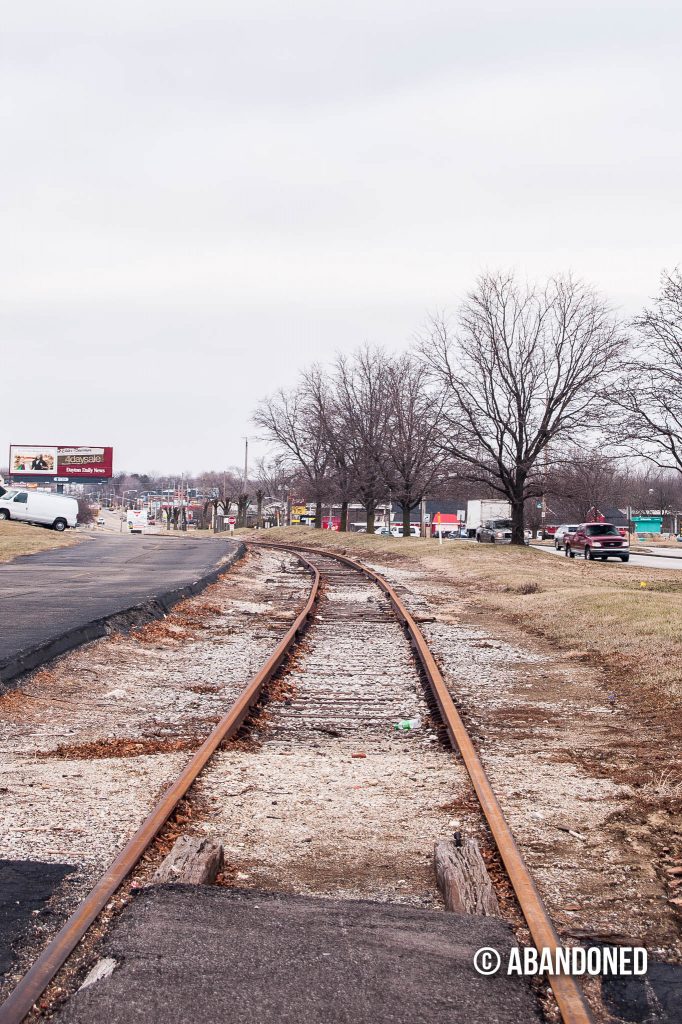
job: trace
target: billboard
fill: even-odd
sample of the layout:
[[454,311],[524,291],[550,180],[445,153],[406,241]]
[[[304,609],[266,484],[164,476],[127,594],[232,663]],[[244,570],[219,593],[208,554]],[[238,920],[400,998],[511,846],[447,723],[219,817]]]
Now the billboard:
[[57,476],[70,479],[80,479],[93,478],[106,479],[111,477],[113,472],[113,447],[77,446],[10,445],[9,472],[12,477],[52,478]]

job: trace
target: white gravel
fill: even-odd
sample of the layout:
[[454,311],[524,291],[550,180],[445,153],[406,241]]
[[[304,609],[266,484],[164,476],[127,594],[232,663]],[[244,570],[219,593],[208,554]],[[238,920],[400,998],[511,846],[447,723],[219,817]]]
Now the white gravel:
[[[333,570],[325,583],[325,595],[299,655],[284,680],[294,689],[284,701],[271,702],[261,748],[250,752],[222,750],[203,775],[196,793],[213,808],[200,830],[224,843],[232,880],[236,885],[347,898],[368,898],[442,907],[433,880],[433,843],[458,828],[470,835],[481,833],[481,817],[466,804],[471,792],[465,773],[452,754],[440,747],[429,721],[429,711],[408,641],[376,585],[323,559],[315,559],[320,567]],[[394,721],[418,715],[423,718],[423,728],[411,733],[394,733]]]
[[634,939],[673,957],[682,951],[677,923],[667,901],[659,861],[662,828],[669,836],[675,825],[665,812],[631,813],[634,792],[630,785],[590,767],[599,756],[618,760],[622,744],[632,746],[641,734],[609,702],[600,671],[554,652],[500,622],[491,630],[470,623],[476,615],[443,570],[438,572],[431,561],[429,567],[399,568],[380,565],[372,566],[401,589],[401,596],[416,614],[437,619],[421,626],[472,736],[478,744],[482,761],[514,834],[560,932]]

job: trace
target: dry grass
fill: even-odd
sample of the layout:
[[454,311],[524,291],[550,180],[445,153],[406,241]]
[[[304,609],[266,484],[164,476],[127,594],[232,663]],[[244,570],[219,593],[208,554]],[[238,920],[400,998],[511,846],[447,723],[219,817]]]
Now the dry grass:
[[682,570],[634,567],[612,561],[605,564],[553,557],[532,549],[474,545],[466,542],[410,539],[394,539],[348,534],[343,535],[296,527],[268,531],[268,539],[319,547],[327,546],[365,560],[391,563],[413,559],[429,570],[444,571],[475,609],[497,615],[532,634],[551,641],[557,649],[589,651],[617,681],[628,681],[628,690],[644,690],[662,709],[682,706]]
[[19,556],[72,545],[81,541],[83,537],[71,531],[60,533],[48,529],[10,521],[0,521],[0,562],[7,562]]

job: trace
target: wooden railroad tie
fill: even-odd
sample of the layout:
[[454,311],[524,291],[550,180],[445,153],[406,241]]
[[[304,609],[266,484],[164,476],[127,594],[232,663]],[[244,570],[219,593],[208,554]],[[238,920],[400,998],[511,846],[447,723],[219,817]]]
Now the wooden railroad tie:
[[434,861],[437,883],[445,903],[446,910],[466,914],[482,916],[500,916],[498,902],[482,856],[477,843],[474,839],[464,839],[460,847],[452,840],[438,840],[434,845]]

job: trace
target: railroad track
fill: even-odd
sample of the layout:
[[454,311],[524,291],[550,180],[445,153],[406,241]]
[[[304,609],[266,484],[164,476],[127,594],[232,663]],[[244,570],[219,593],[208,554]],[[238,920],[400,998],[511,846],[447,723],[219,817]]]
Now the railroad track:
[[[554,949],[559,943],[551,922],[439,670],[418,625],[392,587],[380,575],[348,557],[305,548],[281,547],[299,558],[313,578],[310,593],[304,607],[281,640],[134,835],[0,1007],[0,1024],[20,1024],[124,880],[128,877],[201,773],[206,777],[220,770],[221,744],[236,735],[307,629],[313,624],[307,667],[270,723],[268,744],[278,746],[322,737],[338,743],[361,732],[364,737],[386,737],[387,723],[423,702],[434,728],[419,741],[423,744],[449,742],[462,757],[536,947]],[[560,975],[549,979],[565,1024],[586,1024],[592,1019],[575,980]],[[329,645],[342,653],[351,685],[339,685],[339,665],[331,658]],[[390,676],[368,669],[369,650],[374,658],[384,650]],[[410,645],[421,670],[424,690],[410,660]]]

